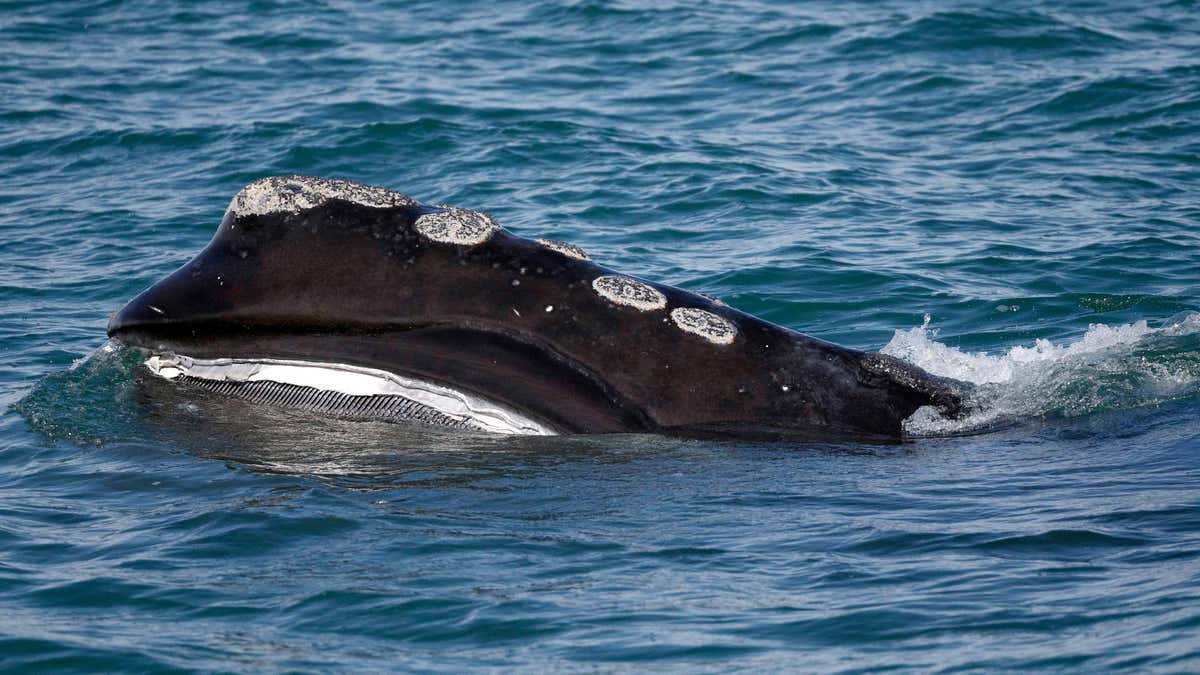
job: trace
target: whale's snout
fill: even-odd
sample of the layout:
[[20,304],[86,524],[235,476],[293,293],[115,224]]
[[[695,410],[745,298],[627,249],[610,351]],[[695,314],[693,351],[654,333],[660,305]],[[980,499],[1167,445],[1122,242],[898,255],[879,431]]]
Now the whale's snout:
[[205,251],[176,272],[162,279],[133,298],[110,318],[107,328],[108,335],[138,346],[154,346],[150,344],[142,344],[164,336],[193,330],[202,324],[229,322],[228,309],[236,300],[237,288],[244,285],[227,271],[217,272],[210,252]]
[[153,288],[140,294],[111,316],[107,328],[107,332],[110,337],[120,337],[124,334],[132,332],[138,329],[145,329],[164,322],[166,311],[147,297]]

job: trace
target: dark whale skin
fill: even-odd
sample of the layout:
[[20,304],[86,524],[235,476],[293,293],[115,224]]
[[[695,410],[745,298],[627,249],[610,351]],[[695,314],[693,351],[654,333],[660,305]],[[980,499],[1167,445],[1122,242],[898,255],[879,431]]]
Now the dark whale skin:
[[[690,291],[642,280],[665,297],[665,308],[647,310],[609,301],[592,286],[597,277],[619,273],[499,229],[479,244],[444,243],[429,238],[413,225],[420,216],[444,210],[410,201],[380,207],[334,196],[310,207],[266,213],[240,212],[230,207],[211,242],[192,260],[130,301],[109,323],[109,335],[131,345],[199,357],[286,358],[367,366],[433,381],[505,403],[562,433],[659,432],[706,436],[900,440],[903,420],[921,406],[934,405],[953,415],[961,407],[959,385],[888,356],[844,348],[762,320]],[[680,307],[702,309],[726,320],[737,329],[732,342],[724,345],[676,326],[669,312]],[[320,180],[294,177],[271,180]]]

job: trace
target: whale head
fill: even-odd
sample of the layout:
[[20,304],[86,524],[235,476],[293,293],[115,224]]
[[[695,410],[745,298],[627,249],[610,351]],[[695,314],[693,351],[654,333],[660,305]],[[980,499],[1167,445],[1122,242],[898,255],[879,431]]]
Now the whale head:
[[161,374],[251,397],[335,400],[344,412],[382,405],[381,395],[400,408],[409,400],[428,407],[422,420],[517,433],[547,433],[671,431],[741,435],[901,437],[903,420],[924,404],[955,410],[961,398],[957,386],[890,357],[839,347],[750,316],[706,296],[625,275],[594,263],[582,249],[568,244],[523,238],[503,229],[485,212],[422,204],[401,193],[342,180],[283,175],[254,182],[235,195],[212,240],[195,258],[130,301],[109,323],[109,335],[153,354],[147,364]]

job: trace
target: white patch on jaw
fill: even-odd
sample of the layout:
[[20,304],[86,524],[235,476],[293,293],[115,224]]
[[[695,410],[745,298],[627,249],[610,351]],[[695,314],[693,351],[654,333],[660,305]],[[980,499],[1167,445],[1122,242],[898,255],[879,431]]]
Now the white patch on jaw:
[[579,246],[565,242],[545,239],[537,239],[536,241],[544,247],[571,258],[584,261],[590,261],[588,254]]
[[672,310],[671,317],[675,324],[684,331],[698,335],[715,344],[731,344],[737,334],[737,329],[732,323],[724,318],[705,310],[694,308],[681,307]]
[[413,227],[422,235],[436,242],[463,245],[477,245],[485,242],[500,228],[491,217],[483,213],[461,208],[444,206],[442,211],[424,214],[418,217]]
[[341,364],[271,359],[194,359],[183,355],[162,354],[149,357],[144,365],[155,374],[168,380],[183,376],[215,381],[248,382],[272,382],[295,385],[356,396],[400,396],[424,405],[452,418],[466,421],[479,430],[496,433],[530,435],[555,435],[554,431],[516,411],[484,398],[429,382],[405,377],[377,369]]
[[331,199],[339,199],[366,206],[380,208],[415,205],[416,201],[401,193],[384,188],[365,185],[342,179],[332,179],[294,175],[263,178],[250,184],[235,195],[227,210],[235,215],[263,215],[282,212],[295,213],[318,206]]
[[607,275],[596,278],[592,284],[595,291],[604,298],[616,304],[632,307],[642,311],[649,311],[661,309],[666,306],[666,298],[662,293],[645,283],[628,277],[615,275]]

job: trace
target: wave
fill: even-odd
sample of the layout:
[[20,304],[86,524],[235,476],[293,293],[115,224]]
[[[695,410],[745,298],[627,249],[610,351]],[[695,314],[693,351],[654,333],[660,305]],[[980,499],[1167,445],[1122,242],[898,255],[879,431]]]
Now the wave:
[[1032,346],[1015,346],[1000,354],[967,351],[936,341],[937,330],[930,327],[929,314],[921,326],[897,331],[881,352],[906,360],[933,374],[974,384],[967,398],[968,415],[956,419],[943,416],[933,407],[921,408],[905,422],[906,431],[915,436],[935,436],[973,432],[1034,419],[1074,417],[1100,412],[1152,405],[1200,394],[1200,312],[1184,312],[1165,321],[1161,326],[1151,327],[1146,320],[1114,326],[1092,324],[1078,340],[1057,343],[1046,339],[1036,340]]

